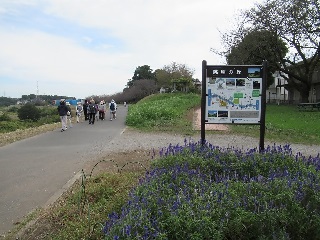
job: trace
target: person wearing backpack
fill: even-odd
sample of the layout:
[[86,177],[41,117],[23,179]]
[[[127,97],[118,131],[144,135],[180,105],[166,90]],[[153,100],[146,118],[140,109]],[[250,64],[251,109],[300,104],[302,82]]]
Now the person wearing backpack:
[[94,124],[95,120],[95,116],[97,112],[97,110],[95,102],[93,99],[91,99],[90,104],[88,106],[89,122],[89,124]]
[[72,114],[70,104],[69,102],[66,102],[66,105],[68,109],[67,116],[67,126],[68,128],[68,123],[70,128],[71,128],[73,127],[72,122]]
[[82,107],[81,102],[78,102],[76,108],[76,117],[77,123],[79,123],[81,119],[83,110],[83,105]]
[[110,116],[110,121],[113,121],[111,120],[116,119],[116,114],[117,106],[116,102],[112,99],[110,103],[109,102]]
[[66,129],[67,131],[67,114],[69,110],[67,106],[66,105],[65,99],[61,99],[60,102],[59,106],[57,108],[60,118],[62,127],[61,128],[61,132],[65,131]]

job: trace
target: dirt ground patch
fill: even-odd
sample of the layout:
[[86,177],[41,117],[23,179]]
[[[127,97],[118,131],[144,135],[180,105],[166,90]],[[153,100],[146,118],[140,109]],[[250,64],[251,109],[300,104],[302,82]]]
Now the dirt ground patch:
[[[196,130],[201,130],[201,109],[199,108],[194,110],[194,119],[193,121],[195,131]],[[206,124],[205,127],[206,132],[208,130],[225,131],[229,130],[228,129],[228,126],[223,124]]]
[[112,173],[120,173],[126,171],[134,171],[138,170],[143,169],[147,170],[149,168],[151,159],[154,154],[149,150],[133,150],[135,151],[119,152],[115,152],[107,154],[97,161],[89,161],[85,164],[84,169],[85,174],[89,176],[94,175],[105,172]]

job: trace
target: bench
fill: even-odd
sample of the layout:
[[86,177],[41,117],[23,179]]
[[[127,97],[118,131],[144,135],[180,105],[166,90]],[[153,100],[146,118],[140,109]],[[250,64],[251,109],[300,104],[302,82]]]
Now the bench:
[[315,109],[320,110],[320,102],[316,102],[318,103],[299,103],[297,106],[299,110],[307,110],[307,109],[311,110]]

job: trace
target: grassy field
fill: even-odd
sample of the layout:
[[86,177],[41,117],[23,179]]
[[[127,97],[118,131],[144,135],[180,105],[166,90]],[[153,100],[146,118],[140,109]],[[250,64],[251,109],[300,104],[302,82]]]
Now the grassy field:
[[[269,148],[263,154],[253,151],[243,152],[236,150],[224,150],[210,146],[200,147],[199,143],[187,143],[183,146],[168,146],[160,152],[160,158],[152,160],[150,169],[146,172],[142,171],[127,171],[120,173],[105,173],[79,182],[50,210],[42,213],[41,223],[44,227],[37,229],[38,235],[30,233],[25,239],[30,239],[41,236],[41,239],[311,239],[315,236],[320,236],[320,160],[316,158],[305,158],[292,156],[288,146]],[[189,112],[194,108],[200,106],[200,96],[192,94],[162,94],[149,97],[129,107],[127,125],[145,131],[166,131],[191,135],[196,133],[192,130],[192,117]],[[318,112],[300,112],[293,106],[285,106],[267,105],[267,124],[266,137],[270,139],[304,143],[319,144],[319,126],[315,126],[320,116]],[[255,136],[259,135],[259,126],[233,126],[231,132]]]
[[[151,96],[130,107],[130,110],[127,117],[127,125],[131,126],[138,129],[146,131],[164,131],[168,132],[172,131],[191,135],[196,133],[192,129],[192,114],[189,113],[193,108],[200,107],[200,96],[193,94],[183,94],[179,95],[165,94],[158,94],[160,95]],[[298,111],[297,107],[293,105],[267,105],[266,116],[266,129],[265,138],[274,141],[320,145],[320,124],[317,124],[320,118],[320,111]],[[260,131],[260,125],[230,125],[232,130],[227,133],[232,133],[259,137]],[[213,133],[208,131],[208,134]]]
[[[266,138],[272,140],[277,141],[281,141],[293,143],[313,144],[318,145],[320,144],[320,124],[318,124],[320,117],[320,111],[298,111],[297,107],[293,105],[267,105],[266,118]],[[232,127],[232,131],[235,133],[249,135],[257,137],[259,136],[259,126],[257,125],[249,126],[241,125],[237,125]]]

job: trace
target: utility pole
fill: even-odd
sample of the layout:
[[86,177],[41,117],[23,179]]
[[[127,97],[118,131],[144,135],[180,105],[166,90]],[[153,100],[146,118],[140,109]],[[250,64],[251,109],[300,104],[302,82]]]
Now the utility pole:
[[36,99],[38,99],[39,93],[38,80],[37,82],[37,86]]

